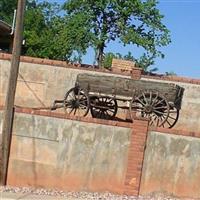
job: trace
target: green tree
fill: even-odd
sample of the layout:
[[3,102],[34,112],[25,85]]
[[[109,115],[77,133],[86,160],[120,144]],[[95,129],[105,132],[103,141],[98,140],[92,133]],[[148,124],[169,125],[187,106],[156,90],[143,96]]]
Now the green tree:
[[128,54],[123,56],[122,54],[118,53],[115,54],[111,52],[109,52],[105,54],[102,62],[102,66],[105,68],[110,69],[112,65],[112,62],[113,58],[120,59],[128,60],[136,62],[136,60],[131,53],[132,52],[128,52]]
[[17,0],[0,0],[0,20],[2,20],[10,24],[12,23],[12,21],[15,8],[16,10],[17,4]]
[[[144,53],[139,59],[136,59],[136,61],[139,67],[141,68],[146,72],[155,72],[159,69],[155,67],[151,69],[148,68],[155,63],[154,59],[156,58],[156,55],[152,54],[153,55],[149,55]],[[163,53],[162,56],[163,58]]]
[[63,20],[58,14],[60,11],[60,7],[59,5],[54,3],[54,4],[46,2],[45,2],[34,5],[27,6],[27,8],[25,16],[25,20],[24,37],[26,42],[25,45],[24,54],[26,55],[45,58],[58,59],[63,59],[63,54],[59,54],[57,51],[56,45],[56,41],[58,37],[58,31],[59,33],[61,27],[63,27]]
[[107,52],[109,53],[106,53],[103,59],[103,67],[109,69],[111,68],[112,64],[112,59],[114,58],[128,60],[135,62],[136,62],[137,66],[141,68],[146,72],[154,72],[158,70],[156,67],[151,69],[150,66],[154,64],[154,56],[148,57],[148,55],[144,54],[138,59],[137,59],[133,56],[131,52],[127,52],[129,53],[123,56],[122,54],[118,53],[115,54],[111,52]]
[[[88,38],[85,32],[89,30],[84,29],[80,26],[84,24],[84,16],[76,16],[78,17],[73,19],[77,21],[75,24],[73,20],[67,20],[70,18],[61,15],[62,9],[61,5],[56,3],[52,3],[45,1],[40,2],[32,0],[28,0],[25,13],[24,34],[25,44],[23,50],[23,54],[25,55],[37,57],[54,59],[63,60],[78,60],[80,63],[82,53],[85,53],[88,46]],[[12,22],[14,10],[16,9],[17,5],[17,0],[0,0],[0,19],[5,21],[11,24]],[[74,54],[75,51],[76,56],[72,57]],[[78,31],[79,34],[77,34],[77,29]]]
[[[99,66],[102,66],[104,51],[108,43],[117,39],[125,45],[130,44],[134,44],[141,47],[149,54],[155,57],[162,56],[161,52],[159,50],[160,47],[165,46],[170,42],[169,32],[165,25],[162,22],[163,17],[157,8],[157,0],[125,0],[127,1],[121,0],[69,0],[64,4],[64,8],[68,17],[68,24],[72,21],[75,23],[79,23],[79,21],[74,19],[82,17],[83,22],[81,27],[88,31],[83,33],[89,38],[88,42],[88,46],[92,46],[95,50],[96,54],[96,58]],[[73,37],[75,29],[71,35]],[[79,34],[77,29],[77,35]]]
[[[9,24],[11,24],[13,20],[14,10],[17,9],[17,0],[0,0],[0,20],[2,20],[8,23]],[[32,0],[27,0],[26,5],[29,7],[35,7],[36,5],[36,1]]]

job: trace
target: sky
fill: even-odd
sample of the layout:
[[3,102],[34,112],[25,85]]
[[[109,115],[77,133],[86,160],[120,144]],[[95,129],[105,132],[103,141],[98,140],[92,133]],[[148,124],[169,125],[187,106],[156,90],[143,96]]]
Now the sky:
[[[168,46],[161,49],[165,55],[165,59],[158,58],[152,68],[156,67],[159,69],[156,73],[175,72],[179,76],[189,77],[194,78],[200,78],[200,0],[159,0],[158,7],[161,13],[165,16],[163,22],[167,27],[170,31],[171,37],[172,42]],[[106,52],[120,53],[124,55],[131,51],[133,56],[137,57],[141,54],[141,50],[131,45],[125,47],[117,41],[109,44],[106,50]],[[87,54],[83,58],[83,63],[88,64],[93,64],[94,60],[94,53],[92,49],[89,49]],[[62,4],[63,0],[48,0],[51,1],[56,1]]]

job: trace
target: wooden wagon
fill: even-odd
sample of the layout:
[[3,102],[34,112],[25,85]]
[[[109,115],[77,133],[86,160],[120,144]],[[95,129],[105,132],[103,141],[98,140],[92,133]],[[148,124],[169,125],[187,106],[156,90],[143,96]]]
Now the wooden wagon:
[[[85,73],[77,75],[77,79],[74,87],[69,90],[66,94],[63,101],[63,105],[67,113],[80,116],[86,116],[90,110],[92,117],[107,119],[111,119],[115,117],[119,108],[122,109],[129,109],[132,120],[135,117],[144,117],[149,119],[152,126],[165,127],[172,128],[176,123],[179,116],[179,111],[181,108],[181,103],[184,89],[176,84],[142,80],[135,80],[122,77],[95,75]],[[125,107],[121,102],[126,102]]]

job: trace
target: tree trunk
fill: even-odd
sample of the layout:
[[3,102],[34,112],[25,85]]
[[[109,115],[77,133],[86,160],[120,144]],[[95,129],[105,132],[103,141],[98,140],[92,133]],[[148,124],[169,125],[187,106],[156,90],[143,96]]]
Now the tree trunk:
[[102,45],[98,47],[97,54],[97,63],[99,68],[103,68],[103,64],[102,66],[103,62],[103,58],[104,50],[104,45],[105,47],[104,42]]

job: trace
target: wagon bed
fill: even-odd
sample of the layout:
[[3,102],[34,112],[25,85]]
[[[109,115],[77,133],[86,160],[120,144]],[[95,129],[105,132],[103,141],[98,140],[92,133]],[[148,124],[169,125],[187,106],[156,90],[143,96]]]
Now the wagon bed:
[[178,109],[182,108],[181,107],[181,103],[183,92],[183,88],[175,84],[171,83],[164,83],[153,81],[139,80],[135,80],[128,78],[111,76],[99,75],[93,75],[84,73],[77,76],[76,85],[80,87],[86,91],[90,93],[95,93],[101,95],[108,95],[115,96],[115,98],[122,97],[128,98],[128,97],[132,98],[134,96],[138,96],[142,91],[146,91],[159,92],[160,95],[165,97],[169,103],[176,107]]

